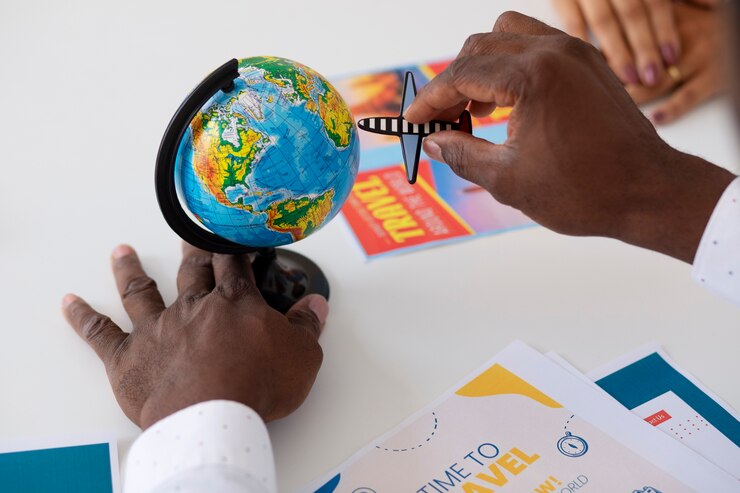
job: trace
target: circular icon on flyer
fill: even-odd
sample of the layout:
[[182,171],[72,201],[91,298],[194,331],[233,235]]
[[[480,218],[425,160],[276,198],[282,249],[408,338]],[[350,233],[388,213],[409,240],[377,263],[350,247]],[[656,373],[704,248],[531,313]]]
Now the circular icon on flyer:
[[365,487],[362,487],[354,489],[352,493],[377,493],[373,489]]
[[566,431],[566,434],[558,440],[557,445],[558,450],[563,454],[569,457],[579,457],[584,455],[588,450],[588,444],[584,439],[571,433]]

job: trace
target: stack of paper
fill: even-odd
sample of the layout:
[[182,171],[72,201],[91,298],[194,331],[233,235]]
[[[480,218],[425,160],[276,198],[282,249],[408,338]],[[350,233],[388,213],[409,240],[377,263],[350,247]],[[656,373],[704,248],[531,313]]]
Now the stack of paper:
[[400,492],[433,493],[459,492],[472,493],[513,492],[556,493],[591,492],[659,493],[700,492],[725,493],[740,492],[740,425],[734,411],[676,366],[657,348],[644,349],[591,374],[596,383],[554,354],[543,355],[523,343],[515,342],[441,397],[359,452],[305,491],[321,493],[340,492],[363,493]]

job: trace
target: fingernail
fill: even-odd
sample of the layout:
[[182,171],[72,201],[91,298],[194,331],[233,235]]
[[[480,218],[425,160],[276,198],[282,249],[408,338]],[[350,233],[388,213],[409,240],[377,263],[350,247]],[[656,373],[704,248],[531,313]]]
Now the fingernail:
[[125,245],[119,245],[113,250],[112,255],[113,259],[119,259],[130,254],[135,253],[131,246]]
[[646,85],[650,86],[654,86],[658,81],[658,69],[656,63],[652,63],[643,69],[643,78]]
[[322,326],[323,326],[328,316],[329,308],[328,301],[322,296],[318,295],[314,295],[310,297],[308,304],[308,308],[315,314],[319,321]]
[[667,65],[675,65],[678,61],[678,55],[676,47],[671,43],[666,43],[661,46],[661,51],[663,58]]
[[660,124],[666,121],[666,114],[662,111],[658,111],[652,114],[651,120],[656,124]]
[[78,297],[72,294],[68,294],[63,297],[62,302],[62,308],[66,308],[73,303],[78,300]]
[[630,64],[625,67],[624,72],[624,76],[627,82],[631,84],[639,84],[640,80],[639,75],[635,66]]
[[436,161],[444,163],[441,149],[439,145],[435,142],[427,138],[424,140],[423,145],[424,150],[428,157]]

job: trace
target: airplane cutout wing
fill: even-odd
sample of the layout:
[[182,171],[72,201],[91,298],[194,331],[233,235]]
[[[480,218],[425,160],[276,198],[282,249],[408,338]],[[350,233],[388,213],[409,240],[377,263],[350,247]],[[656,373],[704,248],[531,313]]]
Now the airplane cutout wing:
[[[422,143],[422,139],[420,135],[408,134],[401,134],[401,140],[402,150],[408,183],[415,184],[418,171],[418,167]],[[416,89],[414,77],[412,72],[406,72],[404,81],[401,114],[401,118],[406,110],[414,100],[416,96]]]
[[470,114],[466,109],[462,113],[458,122],[447,122],[435,120],[424,124],[412,124],[403,119],[403,114],[415,99],[417,93],[413,73],[406,72],[404,82],[400,115],[396,117],[375,117],[362,119],[357,123],[360,129],[374,133],[389,135],[395,135],[400,138],[407,179],[410,184],[414,184],[417,178],[419,163],[422,147],[423,138],[437,131],[456,130],[472,133],[472,123]]

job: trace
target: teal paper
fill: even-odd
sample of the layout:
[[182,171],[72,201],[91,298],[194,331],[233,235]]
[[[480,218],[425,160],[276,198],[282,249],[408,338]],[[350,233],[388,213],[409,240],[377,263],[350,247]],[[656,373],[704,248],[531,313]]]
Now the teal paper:
[[7,493],[113,493],[109,443],[96,444],[27,451],[0,453],[0,492]]

